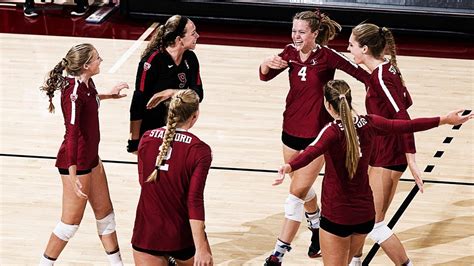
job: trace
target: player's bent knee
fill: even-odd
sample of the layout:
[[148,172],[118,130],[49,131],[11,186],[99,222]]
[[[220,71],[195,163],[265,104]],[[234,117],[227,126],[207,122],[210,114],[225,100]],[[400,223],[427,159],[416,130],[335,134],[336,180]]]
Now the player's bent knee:
[[393,231],[382,221],[383,222],[376,223],[374,226],[373,230],[368,235],[372,240],[380,245],[382,243],[393,235]]
[[113,210],[112,212],[102,219],[98,220],[96,220],[98,234],[101,235],[107,235],[112,233],[115,232],[116,224],[115,219],[115,215]]
[[316,196],[316,194],[315,190],[311,187],[307,194],[306,195],[304,200],[305,202],[309,202],[313,200]]
[[68,241],[72,238],[78,229],[79,227],[79,225],[72,225],[66,224],[61,221],[56,225],[56,226],[53,231],[54,234],[60,239],[67,242]]
[[301,222],[302,219],[304,214],[304,200],[300,199],[294,195],[290,194],[289,195],[285,202],[285,216],[286,218],[294,221]]

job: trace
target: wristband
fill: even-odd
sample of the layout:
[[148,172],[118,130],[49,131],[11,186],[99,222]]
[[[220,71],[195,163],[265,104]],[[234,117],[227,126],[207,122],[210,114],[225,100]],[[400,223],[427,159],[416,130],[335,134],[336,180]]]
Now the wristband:
[[130,153],[135,152],[138,150],[139,143],[139,139],[135,139],[137,140],[128,140],[127,151],[128,152]]

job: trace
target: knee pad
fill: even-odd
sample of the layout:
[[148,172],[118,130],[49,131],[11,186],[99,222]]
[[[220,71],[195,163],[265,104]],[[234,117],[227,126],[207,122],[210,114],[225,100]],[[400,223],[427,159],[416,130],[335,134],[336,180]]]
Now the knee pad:
[[115,232],[116,223],[115,220],[115,215],[113,210],[112,212],[102,219],[98,220],[96,220],[98,235],[106,235]]
[[312,200],[316,197],[316,193],[314,189],[313,190],[312,186],[306,195],[304,201],[307,202],[311,201]]
[[68,241],[72,238],[78,229],[79,227],[79,225],[70,225],[66,224],[61,221],[56,225],[56,226],[53,231],[54,234],[60,239],[67,242]]
[[393,235],[393,231],[382,221],[383,222],[376,223],[374,226],[373,230],[368,235],[372,240],[380,245],[382,243],[386,240]]
[[297,197],[291,194],[290,194],[286,200],[285,203],[285,217],[288,219],[299,222],[302,220],[304,211],[304,201]]

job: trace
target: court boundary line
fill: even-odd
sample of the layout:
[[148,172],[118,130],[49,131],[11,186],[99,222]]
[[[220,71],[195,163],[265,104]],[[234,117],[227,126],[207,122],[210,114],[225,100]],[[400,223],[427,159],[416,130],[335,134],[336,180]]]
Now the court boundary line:
[[[254,172],[265,173],[277,173],[277,170],[261,169],[248,168],[230,167],[215,166],[211,166],[211,169],[215,170],[232,171]],[[23,154],[0,153],[0,157],[11,157],[33,159],[43,159],[52,160],[57,158],[53,156],[32,155]],[[436,184],[451,185],[470,186],[474,186],[474,183],[469,182],[455,181],[433,180],[425,180],[424,178],[423,182],[426,183]],[[116,160],[102,160],[103,163],[129,164],[137,164],[137,162]],[[414,182],[414,179],[400,178],[400,181],[407,182]],[[324,176],[324,173],[319,173],[319,176]]]

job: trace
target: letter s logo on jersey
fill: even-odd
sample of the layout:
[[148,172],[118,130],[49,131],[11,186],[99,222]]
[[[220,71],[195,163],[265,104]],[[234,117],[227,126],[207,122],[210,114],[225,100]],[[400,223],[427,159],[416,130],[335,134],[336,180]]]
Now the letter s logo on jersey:
[[74,102],[77,100],[78,96],[77,94],[71,94],[70,97],[71,101]]
[[145,62],[144,65],[144,71],[146,71],[150,69],[151,68],[151,64],[147,62]]
[[186,74],[184,73],[178,73],[178,78],[180,82],[179,87],[180,88],[182,89],[182,87],[183,89],[187,81],[186,76]]

